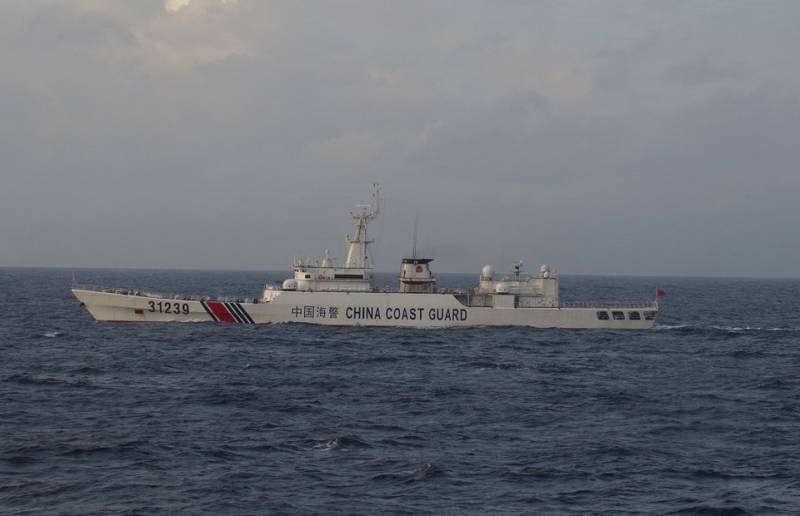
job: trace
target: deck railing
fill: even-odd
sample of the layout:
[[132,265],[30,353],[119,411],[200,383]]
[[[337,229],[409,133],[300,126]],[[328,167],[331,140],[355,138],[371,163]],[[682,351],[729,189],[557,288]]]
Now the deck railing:
[[106,288],[101,286],[84,284],[73,284],[71,288],[76,289],[104,293],[159,299],[189,301],[206,301],[211,300],[216,301],[246,303],[258,303],[259,301],[254,298],[230,297],[216,297],[189,295],[166,293],[157,293],[144,291],[136,289]]
[[653,309],[657,309],[658,306],[656,302],[648,300],[649,301],[641,301],[637,302],[633,301],[626,301],[622,302],[616,301],[592,301],[564,302],[560,303],[560,308],[595,308],[604,309],[602,308],[612,309],[616,308],[623,309],[633,309],[638,308]]

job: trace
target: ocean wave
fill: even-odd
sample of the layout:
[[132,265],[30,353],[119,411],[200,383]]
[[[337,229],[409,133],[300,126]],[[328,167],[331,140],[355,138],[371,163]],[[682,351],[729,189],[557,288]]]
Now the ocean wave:
[[767,332],[800,332],[800,328],[794,327],[773,327],[751,326],[747,324],[735,325],[708,325],[678,324],[674,325],[662,324],[655,324],[651,330],[658,331],[710,331],[730,333]]
[[31,464],[37,461],[32,456],[20,455],[15,455],[13,456],[7,457],[3,459],[8,463],[17,466],[22,466]]
[[61,387],[80,388],[95,389],[104,389],[104,387],[99,386],[85,379],[65,378],[61,378],[52,376],[21,374],[13,374],[4,379],[5,382],[18,384],[58,388]]
[[444,469],[439,466],[435,464],[426,462],[421,464],[416,467],[412,478],[416,481],[426,480],[432,478],[440,476],[444,474]]
[[372,446],[369,443],[363,440],[359,437],[355,435],[343,435],[341,436],[337,436],[330,439],[324,443],[323,442],[314,447],[330,450],[346,450],[352,448],[367,448]]
[[562,480],[566,479],[579,480],[584,480],[592,477],[591,473],[578,469],[565,469],[552,467],[530,466],[527,466],[511,471],[502,472],[501,476],[514,481],[527,481],[531,479],[554,480]]
[[528,367],[525,363],[517,361],[498,362],[477,360],[475,361],[464,363],[464,367],[476,369],[498,369],[502,370],[523,369]]
[[426,462],[415,465],[412,469],[406,469],[401,471],[388,473],[382,473],[372,476],[370,480],[384,482],[395,482],[404,484],[415,483],[430,480],[444,475],[446,471],[440,466],[430,462]]
[[652,330],[659,331],[680,330],[678,329],[692,328],[692,326],[687,324],[670,325],[666,324],[660,324],[656,323],[652,328]]
[[668,514],[680,515],[703,516],[746,516],[752,514],[739,507],[720,507],[705,505],[699,505],[685,508]]
[[764,329],[760,327],[752,327],[748,325],[740,326],[725,326],[711,325],[710,328],[714,330],[725,332],[735,333],[746,332],[753,332],[764,331]]

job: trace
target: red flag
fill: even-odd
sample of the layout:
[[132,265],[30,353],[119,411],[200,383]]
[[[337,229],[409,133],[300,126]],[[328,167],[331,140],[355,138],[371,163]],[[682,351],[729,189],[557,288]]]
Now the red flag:
[[666,296],[667,293],[663,290],[659,288],[657,288],[656,293],[656,297],[662,297]]

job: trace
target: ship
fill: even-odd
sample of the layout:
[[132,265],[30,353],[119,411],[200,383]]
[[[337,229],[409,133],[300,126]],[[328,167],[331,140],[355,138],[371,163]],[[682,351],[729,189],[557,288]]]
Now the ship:
[[114,289],[73,285],[72,292],[97,322],[204,322],[250,324],[299,323],[333,326],[357,326],[431,328],[447,328],[497,326],[523,326],[537,328],[628,330],[642,330],[652,328],[659,310],[658,294],[654,301],[626,302],[562,303],[559,297],[559,275],[548,265],[541,265],[535,274],[524,274],[522,261],[515,261],[509,274],[497,276],[491,265],[482,266],[476,287],[460,289],[439,288],[431,268],[432,258],[416,256],[416,230],[413,252],[402,258],[396,288],[377,288],[373,285],[375,268],[370,249],[369,225],[381,214],[383,200],[380,185],[374,184],[369,203],[358,205],[350,214],[353,221],[353,233],[346,236],[347,253],[343,262],[339,263],[326,251],[321,257],[295,257],[292,264],[292,276],[279,284],[266,284],[257,298],[222,298],[156,294],[133,289]]

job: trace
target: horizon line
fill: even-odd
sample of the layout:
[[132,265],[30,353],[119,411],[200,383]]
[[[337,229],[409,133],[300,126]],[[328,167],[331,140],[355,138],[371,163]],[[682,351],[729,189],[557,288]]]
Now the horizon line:
[[[182,268],[158,267],[105,266],[14,266],[0,265],[0,269],[49,270],[104,270],[137,271],[186,272],[238,272],[261,273],[292,272],[285,269],[251,269],[247,268],[239,269]],[[649,274],[613,273],[566,273],[558,272],[558,276],[620,277],[692,279],[757,279],[780,280],[800,280],[800,276],[793,277],[787,276],[750,276],[728,275],[683,275],[672,273]],[[480,271],[472,272],[449,272],[437,273],[437,275],[479,275]],[[377,274],[400,274],[395,271],[376,271]]]

